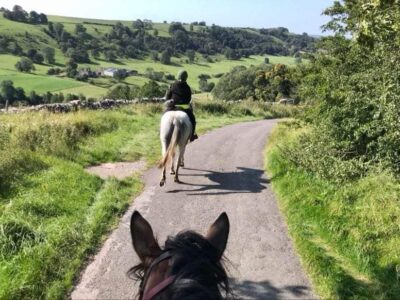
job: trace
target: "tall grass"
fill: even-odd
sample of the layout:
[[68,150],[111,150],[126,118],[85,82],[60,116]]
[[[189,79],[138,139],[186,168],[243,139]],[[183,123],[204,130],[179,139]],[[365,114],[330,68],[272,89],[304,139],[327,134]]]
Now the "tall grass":
[[[158,137],[162,106],[155,104],[146,104],[105,111],[83,111],[66,114],[34,113],[0,116],[0,299],[59,299],[67,296],[84,261],[100,244],[105,233],[113,227],[131,200],[143,188],[140,180],[135,177],[120,181],[114,179],[104,180],[84,172],[84,166],[109,161],[129,161],[143,159],[150,165],[159,160],[160,150]],[[296,108],[281,108],[274,110],[260,103],[250,103],[232,104],[213,102],[203,102],[196,106],[199,132],[240,121],[247,121],[279,115],[291,115],[296,112]]]
[[322,299],[398,299],[400,292],[400,184],[388,171],[376,169],[370,172],[366,177],[347,183],[339,183],[319,178],[303,170],[296,165],[283,149],[289,145],[294,146],[301,132],[308,129],[299,127],[293,122],[281,124],[272,134],[266,153],[266,164],[272,180],[273,188],[277,192],[280,204],[286,216],[290,232],[300,253],[303,263],[310,274],[315,287]]

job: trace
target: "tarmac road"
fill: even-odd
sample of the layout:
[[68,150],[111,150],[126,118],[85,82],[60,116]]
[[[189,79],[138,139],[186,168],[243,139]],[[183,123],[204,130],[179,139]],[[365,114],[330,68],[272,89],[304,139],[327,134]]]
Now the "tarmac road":
[[309,281],[302,269],[297,255],[294,251],[291,239],[288,237],[286,225],[279,210],[268,179],[264,173],[263,151],[269,134],[277,120],[265,120],[227,126],[213,131],[202,136],[196,141],[188,146],[185,159],[185,168],[180,170],[180,179],[184,184],[174,184],[172,176],[167,176],[167,184],[159,188],[160,170],[154,168],[144,173],[145,188],[142,194],[135,199],[116,230],[112,233],[96,256],[83,273],[80,281],[71,295],[72,299],[131,299],[136,296],[138,285],[126,276],[127,270],[139,261],[132,248],[129,230],[129,220],[133,211],[137,210],[150,222],[161,246],[167,236],[185,229],[193,229],[204,234],[221,212],[226,211],[229,217],[231,226],[227,249],[225,255],[229,261],[227,267],[232,280],[233,287],[239,299],[316,299]]

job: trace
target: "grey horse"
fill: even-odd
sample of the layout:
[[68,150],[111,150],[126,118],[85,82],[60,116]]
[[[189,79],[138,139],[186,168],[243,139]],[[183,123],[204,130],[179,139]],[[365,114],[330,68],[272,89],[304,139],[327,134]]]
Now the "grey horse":
[[[185,149],[190,137],[192,130],[192,125],[188,116],[185,112],[177,110],[178,111],[167,111],[162,117],[160,127],[160,138],[162,146],[162,159],[159,166],[162,170],[162,174],[160,182],[160,186],[164,186],[166,179],[166,168],[168,163],[171,162],[171,174],[174,174],[174,182],[180,183],[178,175],[179,167],[183,165],[183,160]],[[175,158],[176,151],[178,153],[176,161]]]

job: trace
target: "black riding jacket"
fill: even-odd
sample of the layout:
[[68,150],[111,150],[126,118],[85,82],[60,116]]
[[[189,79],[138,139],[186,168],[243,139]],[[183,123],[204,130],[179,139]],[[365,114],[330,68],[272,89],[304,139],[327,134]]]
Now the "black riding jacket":
[[175,81],[170,87],[167,92],[166,95],[166,100],[173,99],[175,104],[189,104],[191,100],[192,93],[190,88],[188,84],[186,82],[182,81]]

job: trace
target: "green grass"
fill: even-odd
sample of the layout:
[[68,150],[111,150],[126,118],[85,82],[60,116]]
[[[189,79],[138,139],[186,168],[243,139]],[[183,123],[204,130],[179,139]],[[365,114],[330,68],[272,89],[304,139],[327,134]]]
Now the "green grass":
[[[107,233],[116,225],[119,218],[133,198],[143,188],[140,180],[135,176],[122,181],[114,179],[102,180],[83,171],[85,166],[110,161],[133,161],[144,158],[150,166],[160,159],[159,132],[158,128],[163,106],[157,104],[122,107],[118,109],[105,111],[82,111],[66,114],[52,114],[43,112],[8,115],[0,115],[0,299],[65,299],[87,258],[96,251]],[[244,103],[233,105],[202,100],[196,106],[199,133],[224,125],[236,122],[292,114],[292,108],[273,109],[261,103]]]
[[64,77],[50,76],[46,75],[47,71],[51,66],[35,64],[36,70],[31,73],[24,73],[16,71],[14,66],[21,58],[11,55],[0,55],[0,81],[7,80],[12,80],[15,87],[22,87],[25,91],[27,95],[33,90],[38,93],[53,92],[62,92],[65,94],[71,93],[76,94],[82,93],[90,97],[99,97],[104,95],[107,93],[107,89],[91,85],[87,83],[78,81]]
[[[27,94],[34,89],[37,93],[54,92],[72,93],[77,94],[82,93],[88,97],[92,97],[97,98],[106,95],[109,88],[115,84],[110,78],[102,78],[94,79],[94,85],[64,77],[50,76],[46,75],[48,69],[53,66],[35,64],[36,70],[31,73],[23,73],[16,71],[15,64],[21,59],[17,56],[0,54],[0,81],[5,80],[13,80],[14,86],[23,88]],[[261,64],[265,58],[261,56],[256,56],[236,61],[225,60],[219,55],[214,63],[200,62],[202,63],[189,64],[185,63],[186,58],[173,58],[174,65],[164,65],[159,62],[155,62],[148,59],[143,60],[125,59],[121,60],[120,63],[113,63],[100,60],[94,60],[92,64],[84,64],[79,66],[85,66],[95,70],[101,68],[113,67],[137,70],[139,73],[144,74],[148,68],[175,75],[182,69],[186,69],[189,74],[188,82],[194,91],[198,89],[199,74],[207,74],[211,76],[210,82],[216,82],[219,80],[212,76],[219,73],[226,73],[235,66],[240,65],[248,66]],[[129,84],[133,84],[141,86],[150,80],[141,76],[132,76],[123,80]],[[290,63],[291,58],[283,57],[271,57],[277,62],[286,63]]]
[[64,92],[64,90],[78,87],[83,85],[76,81],[49,77],[31,74],[19,73],[11,73],[7,75],[0,75],[0,81],[7,80],[12,80],[15,87],[22,87],[27,95],[29,95],[29,92],[34,90],[38,93],[44,93],[48,91],[53,92]]
[[93,85],[92,85],[87,84],[83,85],[71,88],[57,90],[57,92],[61,92],[65,94],[64,95],[68,94],[72,94],[77,95],[82,94],[88,97],[92,97],[97,99],[102,97],[106,95],[108,91],[107,89]]
[[297,126],[295,122],[288,122],[277,127],[270,138],[266,154],[266,166],[271,178],[274,190],[277,192],[280,206],[285,215],[290,233],[294,240],[304,266],[311,278],[315,289],[322,299],[397,299],[400,294],[400,182],[383,170],[376,170],[360,180],[340,185],[320,179],[297,168],[290,157],[284,157],[281,149],[290,144],[296,146],[296,140],[304,129]]

